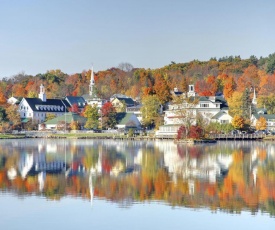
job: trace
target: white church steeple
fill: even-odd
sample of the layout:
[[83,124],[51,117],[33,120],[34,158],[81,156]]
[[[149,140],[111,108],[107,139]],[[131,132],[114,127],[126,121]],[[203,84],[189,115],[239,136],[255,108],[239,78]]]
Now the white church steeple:
[[44,102],[46,102],[46,98],[45,89],[43,85],[43,84],[40,85],[40,89],[39,98]]
[[255,89],[254,87],[253,97],[252,102],[253,105],[257,105],[257,101]]
[[94,77],[93,67],[92,65],[91,74],[91,78],[89,88],[89,95],[92,96],[95,94],[94,89],[95,84]]

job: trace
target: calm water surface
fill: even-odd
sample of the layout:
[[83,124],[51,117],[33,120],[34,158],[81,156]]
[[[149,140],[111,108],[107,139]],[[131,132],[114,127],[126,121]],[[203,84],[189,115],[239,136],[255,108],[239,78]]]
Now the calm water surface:
[[28,139],[24,140],[0,140],[0,203],[1,229],[156,229],[269,229],[275,229],[275,143],[255,142],[220,142],[216,144],[198,145],[177,145],[170,141],[140,142],[131,141],[127,142],[107,140],[61,140]]

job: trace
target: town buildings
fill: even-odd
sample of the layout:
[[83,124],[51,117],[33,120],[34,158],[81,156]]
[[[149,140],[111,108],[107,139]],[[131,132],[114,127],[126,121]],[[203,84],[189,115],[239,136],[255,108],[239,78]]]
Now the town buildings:
[[223,124],[231,123],[232,118],[228,112],[229,108],[225,99],[221,96],[198,96],[194,89],[194,85],[189,85],[189,89],[186,95],[180,92],[175,88],[173,94],[177,97],[177,103],[172,103],[168,105],[168,109],[164,111],[164,124],[156,133],[157,136],[175,136],[179,127],[187,123],[187,122],[191,125],[195,125],[197,120],[198,116],[201,116],[205,122],[217,122]]
[[52,114],[56,116],[60,116],[67,112],[68,112],[68,107],[70,107],[70,105],[67,100],[63,99],[47,99],[45,91],[45,87],[41,84],[40,86],[40,90],[38,98],[23,98],[19,104],[18,109],[22,122],[25,123],[31,120],[33,121],[37,121],[39,123],[44,122],[47,114]]

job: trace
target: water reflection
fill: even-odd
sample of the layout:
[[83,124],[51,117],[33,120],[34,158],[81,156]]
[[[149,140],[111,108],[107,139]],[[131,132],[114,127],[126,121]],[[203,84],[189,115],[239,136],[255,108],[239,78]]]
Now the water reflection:
[[243,210],[248,210],[253,214],[260,211],[275,215],[275,144],[260,142],[220,142],[216,144],[202,145],[177,145],[170,141],[142,142],[133,142],[90,140],[62,140],[28,139],[19,141],[4,140],[0,141],[0,191],[8,191],[21,196],[34,194],[56,200],[68,195],[89,199],[92,205],[95,197],[120,203],[122,207],[131,206],[134,202],[153,201],[162,202],[172,206],[180,206],[196,208],[208,208],[214,211],[219,210],[231,213],[239,213]]

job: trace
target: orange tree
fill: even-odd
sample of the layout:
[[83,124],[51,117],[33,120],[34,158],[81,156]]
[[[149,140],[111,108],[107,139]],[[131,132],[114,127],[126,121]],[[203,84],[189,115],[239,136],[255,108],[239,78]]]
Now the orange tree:
[[238,115],[235,115],[232,120],[232,124],[235,129],[242,129],[244,126],[245,121],[243,117]]

